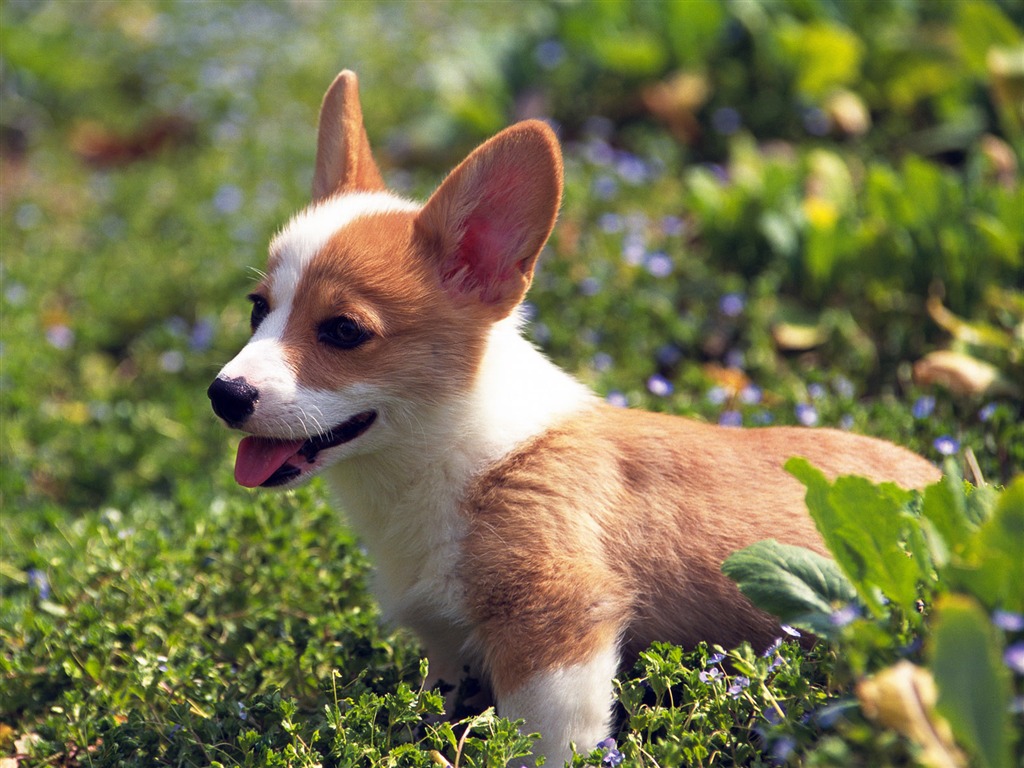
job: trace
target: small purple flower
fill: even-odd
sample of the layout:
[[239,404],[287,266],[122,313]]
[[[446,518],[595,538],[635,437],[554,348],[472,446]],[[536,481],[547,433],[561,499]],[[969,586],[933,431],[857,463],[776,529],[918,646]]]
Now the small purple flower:
[[934,440],[933,446],[938,453],[944,456],[951,456],[955,454],[959,451],[960,447],[959,441],[949,435],[942,435]]
[[854,418],[852,414],[845,414],[840,418],[839,425],[841,429],[847,430],[851,430],[853,427],[855,422]]
[[672,394],[674,390],[672,383],[659,374],[654,374],[647,379],[647,389],[653,394],[660,397],[666,397]]
[[817,136],[824,136],[828,134],[831,129],[831,121],[828,115],[824,111],[817,107],[811,107],[803,111],[802,120],[805,129],[810,135]]
[[824,397],[826,393],[825,389],[821,384],[813,383],[808,385],[807,389],[809,397],[813,400],[818,400]]
[[604,751],[604,755],[602,759],[602,765],[612,766],[612,768],[618,766],[623,762],[624,758],[623,754],[617,748],[616,742],[612,737],[599,742],[598,747]]
[[607,200],[612,198],[618,193],[618,184],[613,177],[606,175],[602,175],[595,180],[593,186],[593,194],[598,199]]
[[748,405],[755,405],[761,403],[763,396],[763,392],[761,388],[755,385],[751,384],[743,388],[739,395],[741,402]]
[[819,419],[817,411],[811,403],[801,403],[796,406],[795,412],[797,419],[802,425],[809,427],[817,425]]
[[213,341],[216,327],[215,321],[210,318],[202,318],[193,326],[190,337],[189,342],[190,349],[194,351],[203,351],[209,348]]
[[720,405],[726,402],[729,396],[727,390],[720,386],[714,386],[707,392],[706,397],[709,402],[714,405]]
[[675,216],[664,216],[661,220],[660,224],[662,233],[667,236],[677,236],[682,234],[685,229],[685,223],[682,218]]
[[579,288],[580,292],[583,296],[590,297],[597,295],[601,290],[602,286],[600,281],[597,277],[589,276],[580,281]]
[[743,422],[742,414],[738,411],[734,410],[726,410],[721,413],[718,421],[719,425],[726,427],[741,427]]
[[60,350],[65,350],[69,348],[73,345],[75,338],[75,332],[67,326],[59,323],[48,327],[45,333],[47,341],[54,347]]
[[627,153],[622,153],[619,158],[616,164],[616,169],[620,177],[628,184],[635,186],[645,183],[649,175],[647,163],[637,156]]
[[780,629],[785,633],[794,638],[801,638],[802,634],[799,630],[789,625],[785,624],[781,624]]
[[30,568],[27,572],[29,586],[34,589],[41,600],[48,600],[51,595],[51,590],[49,581],[46,572],[40,569],[34,568]]
[[725,106],[717,109],[712,113],[711,118],[712,126],[716,132],[728,136],[737,132],[740,128],[742,124],[741,118],[739,113],[735,108]]
[[623,408],[628,407],[628,400],[624,394],[620,391],[613,390],[608,393],[606,397],[606,400],[610,405]]
[[750,684],[749,678],[745,676],[737,676],[733,679],[733,683],[728,687],[727,692],[731,698],[735,699],[739,697],[743,690],[745,690]]
[[1011,644],[1006,648],[1003,658],[1005,665],[1018,674],[1024,675],[1024,641]]
[[602,232],[609,234],[615,234],[623,231],[624,227],[624,221],[622,216],[616,213],[606,213],[601,215],[598,221],[598,225]]
[[769,673],[781,666],[784,666],[786,662],[785,661],[782,656],[777,654],[769,665],[768,669]]
[[848,399],[852,399],[856,393],[856,389],[854,384],[851,380],[844,376],[837,376],[833,382],[833,389],[841,398]]
[[679,347],[670,343],[660,346],[655,353],[655,358],[660,367],[666,368],[670,368],[678,364],[683,359],[683,352]]
[[549,39],[539,43],[534,50],[534,57],[538,64],[544,69],[551,70],[557,67],[563,61],[565,54],[565,50],[563,45],[556,39]]
[[736,317],[742,313],[745,307],[745,299],[741,294],[735,293],[729,293],[722,296],[719,302],[719,309],[721,313],[729,317]]
[[855,603],[850,603],[834,611],[833,611],[829,618],[830,623],[834,626],[839,627],[844,627],[856,619],[859,615],[859,610]]
[[1018,632],[1024,629],[1024,616],[1018,613],[997,609],[992,613],[992,621],[994,625],[1008,632]]
[[912,413],[915,419],[925,419],[933,413],[935,407],[936,401],[933,396],[921,396],[914,404],[912,408]]
[[723,678],[723,673],[716,667],[712,667],[712,668],[701,671],[698,676],[701,682],[708,684],[712,683]]
[[995,412],[997,407],[995,403],[988,403],[979,410],[978,415],[979,421],[986,422],[990,421]]
[[646,249],[642,235],[630,234],[624,238],[622,249],[622,257],[625,262],[632,266],[638,266],[644,263],[646,253]]
[[778,637],[769,645],[761,655],[764,659],[776,652],[781,646],[783,641],[781,637]]
[[242,206],[244,198],[242,191],[239,187],[229,184],[223,184],[216,192],[213,201],[214,208],[221,214],[229,215],[237,212]]
[[604,372],[610,370],[614,363],[612,356],[605,352],[598,352],[593,356],[592,363],[594,369],[600,372]]
[[657,278],[665,278],[672,274],[673,268],[673,263],[670,257],[663,252],[656,252],[648,256],[646,260],[646,270],[653,276]]
[[780,765],[785,764],[793,753],[796,746],[795,738],[787,735],[783,735],[775,741],[772,745],[770,753],[773,762]]
[[725,654],[720,652],[716,652],[708,657],[707,662],[707,666],[721,663],[725,658]]

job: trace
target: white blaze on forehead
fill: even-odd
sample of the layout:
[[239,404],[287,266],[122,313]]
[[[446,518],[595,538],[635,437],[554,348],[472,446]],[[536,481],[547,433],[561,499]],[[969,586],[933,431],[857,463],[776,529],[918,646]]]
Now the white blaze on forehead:
[[420,205],[387,192],[339,195],[309,206],[295,215],[271,241],[270,250],[271,258],[276,260],[272,275],[273,305],[286,309],[291,304],[297,284],[305,267],[339,230],[358,218],[387,213],[414,213],[420,210]]

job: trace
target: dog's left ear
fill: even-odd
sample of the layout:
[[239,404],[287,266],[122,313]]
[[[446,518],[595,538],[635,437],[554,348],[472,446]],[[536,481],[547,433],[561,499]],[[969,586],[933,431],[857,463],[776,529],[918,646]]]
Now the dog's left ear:
[[458,302],[481,305],[494,320],[508,315],[521,301],[531,283],[535,262],[555,223],[562,193],[562,160],[557,138],[545,122],[531,120],[509,127],[479,147],[450,174],[426,204],[416,220],[416,232],[425,245],[446,291]]
[[372,155],[363,120],[358,92],[358,82],[355,73],[345,69],[336,78],[325,94],[320,113],[315,168],[312,191],[313,202],[318,202],[340,192],[361,192],[384,191],[386,187]]

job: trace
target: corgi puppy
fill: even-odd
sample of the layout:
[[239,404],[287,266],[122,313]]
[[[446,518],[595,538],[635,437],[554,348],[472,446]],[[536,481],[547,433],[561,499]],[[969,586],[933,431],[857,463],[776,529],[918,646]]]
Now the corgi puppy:
[[292,488],[321,473],[376,564],[372,587],[386,619],[412,628],[428,654],[432,677],[454,684],[467,675],[483,680],[500,713],[543,735],[534,752],[557,766],[571,756],[571,744],[588,751],[609,735],[614,677],[622,664],[656,639],[677,643],[768,644],[777,634],[777,621],[753,607],[719,569],[729,553],[768,537],[826,552],[805,507],[803,486],[782,469],[788,457],[804,456],[832,477],[849,473],[917,488],[936,480],[940,472],[926,460],[886,442],[833,430],[778,427],[743,430],[610,406],[553,364],[520,335],[519,306],[531,282],[536,260],[554,226],[563,186],[559,142],[545,122],[526,121],[506,129],[469,154],[422,206],[388,192],[370,152],[353,72],[344,71],[328,89],[321,108],[311,204],[292,218],[270,243],[267,273],[252,293],[251,339],[208,388],[214,411],[228,426],[246,432],[238,448],[234,477],[242,486]]

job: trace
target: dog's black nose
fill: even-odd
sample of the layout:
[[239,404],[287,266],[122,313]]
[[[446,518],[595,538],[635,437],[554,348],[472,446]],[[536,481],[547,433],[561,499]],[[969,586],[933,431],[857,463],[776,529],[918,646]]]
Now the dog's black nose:
[[207,393],[211,401],[214,412],[230,426],[238,427],[255,411],[255,404],[259,396],[258,390],[249,384],[242,378],[225,379],[217,378],[210,386]]

